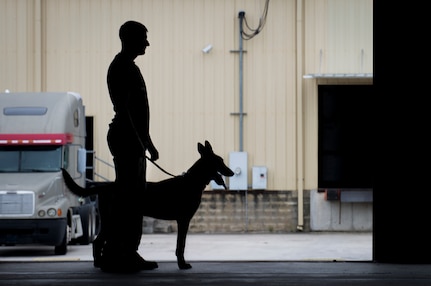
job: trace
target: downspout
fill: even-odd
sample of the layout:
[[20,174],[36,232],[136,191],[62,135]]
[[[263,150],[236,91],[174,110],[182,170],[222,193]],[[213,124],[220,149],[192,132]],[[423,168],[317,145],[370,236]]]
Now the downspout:
[[303,106],[302,97],[303,63],[303,0],[297,0],[296,3],[296,75],[296,146],[297,150],[296,155],[296,172],[297,176],[296,180],[298,196],[298,217],[297,230],[302,231],[304,227],[304,189],[303,182],[304,184],[303,173]]

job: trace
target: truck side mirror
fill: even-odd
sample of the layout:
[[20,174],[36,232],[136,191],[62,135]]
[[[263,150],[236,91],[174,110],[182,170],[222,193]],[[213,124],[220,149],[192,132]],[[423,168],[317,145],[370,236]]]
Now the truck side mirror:
[[86,171],[86,153],[87,153],[85,148],[79,148],[78,150],[77,165],[77,169],[79,173],[85,173]]

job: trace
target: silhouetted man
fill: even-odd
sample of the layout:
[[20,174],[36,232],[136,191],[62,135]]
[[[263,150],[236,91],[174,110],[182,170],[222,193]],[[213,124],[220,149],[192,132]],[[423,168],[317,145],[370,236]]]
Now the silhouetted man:
[[134,61],[137,56],[144,55],[146,48],[150,45],[147,39],[147,29],[143,24],[133,21],[128,21],[122,25],[119,31],[119,35],[122,45],[122,50],[115,57],[109,67],[107,77],[108,88],[115,115],[109,127],[107,138],[109,147],[112,154],[115,166],[117,187],[111,201],[106,244],[103,249],[103,254],[101,264],[101,270],[109,272],[133,272],[141,270],[158,268],[157,263],[144,260],[137,252],[142,234],[142,222],[143,218],[139,211],[142,199],[141,194],[145,191],[146,183],[146,168],[145,151],[149,152],[152,160],[157,160],[159,155],[151,139],[149,132],[149,121],[150,117],[146,86],[142,74]]

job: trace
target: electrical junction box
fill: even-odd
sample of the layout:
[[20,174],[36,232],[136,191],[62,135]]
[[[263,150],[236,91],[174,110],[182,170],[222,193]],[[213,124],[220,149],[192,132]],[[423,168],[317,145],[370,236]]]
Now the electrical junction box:
[[253,166],[252,169],[252,189],[266,189],[267,187],[267,167],[263,166]]
[[229,190],[248,190],[248,185],[247,166],[248,168],[247,153],[245,152],[230,152],[229,159],[229,167],[234,173],[233,177],[229,177]]

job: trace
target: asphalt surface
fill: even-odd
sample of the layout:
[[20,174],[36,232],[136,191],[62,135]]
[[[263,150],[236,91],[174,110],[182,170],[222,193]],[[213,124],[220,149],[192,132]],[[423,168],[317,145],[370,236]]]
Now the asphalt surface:
[[43,285],[156,285],[281,285],[431,285],[431,265],[378,264],[372,261],[372,235],[367,233],[294,233],[292,234],[271,234],[267,235],[255,234],[225,235],[190,234],[187,241],[186,258],[194,268],[187,270],[179,270],[175,261],[175,244],[176,234],[143,235],[139,251],[145,259],[158,261],[158,269],[131,274],[110,274],[93,267],[91,252],[91,246],[70,245],[68,254],[63,256],[54,256],[52,247],[40,246],[28,246],[0,247],[0,285],[16,286]]

